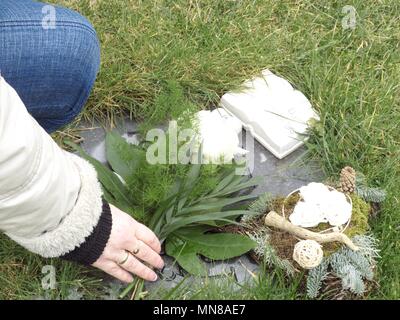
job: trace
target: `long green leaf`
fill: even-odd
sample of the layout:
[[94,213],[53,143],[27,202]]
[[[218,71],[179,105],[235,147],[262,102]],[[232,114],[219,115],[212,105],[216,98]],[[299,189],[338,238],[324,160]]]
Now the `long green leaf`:
[[245,210],[230,210],[228,211],[216,212],[208,213],[192,216],[177,217],[172,220],[170,224],[163,227],[162,234],[163,238],[169,237],[168,235],[177,230],[184,227],[190,226],[196,223],[204,222],[209,221],[225,221],[230,217],[235,217],[244,214],[252,214]]
[[196,184],[196,180],[198,179],[200,174],[201,166],[200,164],[192,164],[190,169],[187,175],[183,185],[182,184],[183,188],[178,196],[178,201],[175,213],[179,212],[184,206],[187,202],[189,196],[192,192]]
[[222,190],[232,182],[235,177],[236,173],[235,170],[231,170],[233,171],[231,172],[223,178],[214,190],[214,192],[217,192]]
[[207,257],[214,260],[220,260],[229,259],[243,254],[254,248],[256,244],[254,241],[243,235],[228,233],[212,233],[206,234],[193,232],[190,228],[178,231],[174,234],[182,239],[196,245],[198,252]]
[[201,166],[200,164],[192,164],[190,169],[186,177],[185,182],[185,188],[193,188],[195,184],[195,183],[198,178],[200,174]]
[[114,205],[124,211],[131,214],[134,213],[132,209],[134,205],[131,201],[128,190],[117,176],[109,169],[100,162],[87,154],[81,147],[71,142],[66,143],[73,148],[78,152],[80,156],[88,161],[93,165],[97,172],[98,178],[101,183],[104,192],[108,199],[107,200]]
[[106,153],[107,159],[110,165],[115,172],[119,174],[122,178],[126,180],[129,176],[135,173],[140,167],[141,162],[145,160],[146,154],[144,150],[136,146],[129,143],[116,132],[109,132],[106,136]]
[[180,230],[170,235],[166,241],[166,253],[175,258],[178,263],[188,272],[193,275],[206,276],[206,269],[203,262],[199,258],[199,254],[214,260],[223,260],[242,255],[255,247],[255,243],[247,237],[241,235],[226,233],[209,234],[205,233],[208,229],[201,226],[199,227],[193,227]]
[[179,237],[171,236],[166,242],[165,250],[167,254],[175,259],[181,267],[191,274],[199,276],[206,276],[207,274],[205,263],[201,261],[197,254],[194,246],[187,242],[181,240]]
[[181,188],[181,184],[182,182],[179,178],[174,184],[173,186],[167,194],[167,196],[159,205],[159,207],[155,212],[152,217],[150,221],[149,226],[156,234],[158,236],[162,226],[162,225],[165,221],[165,216],[162,216],[171,209],[174,210],[177,197],[178,197],[179,191]]
[[194,212],[203,211],[209,211],[218,209],[220,210],[224,207],[230,205],[243,201],[251,199],[253,199],[257,196],[251,195],[245,195],[240,197],[223,199],[210,199],[206,201],[208,203],[202,203],[195,206],[190,207],[183,209],[179,212],[179,215],[189,214]]
[[[198,178],[200,173],[201,165],[192,165],[187,175],[184,180],[178,179],[173,185],[170,190],[167,194],[167,198],[163,200],[160,204],[159,209],[155,213],[150,221],[150,225],[153,229],[153,230],[157,235],[159,231],[160,233],[161,226],[164,220],[169,223],[174,215],[181,210],[181,208],[185,205],[188,196],[193,189],[197,178]],[[165,219],[161,218],[164,214]]]
[[214,193],[212,193],[202,198],[203,200],[206,199],[217,197],[227,196],[231,194],[242,190],[248,188],[256,186],[261,182],[262,178],[263,177],[253,177],[247,181],[238,185],[231,187],[227,187],[225,188],[221,191]]

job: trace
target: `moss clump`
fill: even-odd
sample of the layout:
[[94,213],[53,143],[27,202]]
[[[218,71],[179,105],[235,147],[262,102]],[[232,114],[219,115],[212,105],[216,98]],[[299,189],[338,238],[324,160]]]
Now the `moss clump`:
[[280,214],[282,214],[282,207],[284,204],[285,210],[285,217],[288,218],[293,211],[295,206],[300,199],[301,199],[299,193],[294,193],[286,199],[285,197],[279,197],[275,198],[272,202],[272,210]]
[[[353,205],[352,212],[352,216],[350,224],[344,232],[347,236],[351,238],[357,235],[363,235],[368,231],[370,227],[368,223],[368,219],[370,210],[370,205],[363,200],[355,194],[348,195],[351,197]],[[331,243],[323,244],[324,256],[329,256],[343,246],[343,245],[337,242],[333,242]]]
[[289,233],[276,230],[272,231],[274,232],[270,232],[269,237],[269,243],[274,247],[279,258],[284,259],[286,259],[293,263],[294,263],[293,256],[293,252],[295,244],[299,241],[296,237]]
[[344,233],[351,238],[357,235],[363,235],[368,231],[370,227],[368,223],[369,214],[371,209],[370,205],[358,196],[355,194],[350,194],[352,201],[353,205],[352,216],[351,221],[348,227]]

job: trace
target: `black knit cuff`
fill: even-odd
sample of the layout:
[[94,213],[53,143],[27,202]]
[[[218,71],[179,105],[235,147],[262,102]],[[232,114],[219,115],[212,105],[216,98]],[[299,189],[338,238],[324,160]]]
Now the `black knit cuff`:
[[86,265],[92,265],[100,257],[104,250],[109,239],[111,231],[112,225],[112,219],[110,207],[108,203],[103,200],[102,212],[98,223],[95,227],[92,232],[79,247],[77,247],[72,251],[60,257],[61,259],[77,262]]

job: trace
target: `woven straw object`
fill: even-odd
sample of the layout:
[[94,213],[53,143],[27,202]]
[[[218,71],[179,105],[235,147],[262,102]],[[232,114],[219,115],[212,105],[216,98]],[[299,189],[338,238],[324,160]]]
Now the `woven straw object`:
[[323,257],[323,252],[320,244],[313,240],[301,240],[295,245],[293,254],[293,258],[302,268],[307,269],[311,269],[316,267],[322,263]]

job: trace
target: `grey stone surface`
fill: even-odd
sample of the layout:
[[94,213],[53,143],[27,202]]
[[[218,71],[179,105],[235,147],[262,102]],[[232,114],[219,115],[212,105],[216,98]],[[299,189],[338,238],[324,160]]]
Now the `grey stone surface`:
[[253,176],[260,176],[264,177],[262,183],[252,192],[256,194],[260,194],[268,192],[274,195],[280,195],[285,196],[294,190],[312,181],[322,181],[323,175],[317,163],[308,161],[306,164],[304,159],[306,154],[306,147],[301,147],[283,159],[279,159],[267,150],[259,143],[255,140],[254,147],[254,169],[252,173]]
[[[84,140],[83,139],[82,145],[83,149],[87,152],[93,157],[103,163],[106,163],[105,144],[105,130],[99,125],[94,124],[94,125],[86,123],[82,123],[80,127],[81,129],[80,134]],[[115,129],[118,132],[125,138],[128,142],[136,144],[141,140],[137,132],[137,123],[134,122],[127,119],[127,120],[120,121]]]
[[[305,152],[305,148],[300,148],[282,160],[278,159],[255,140],[254,147],[254,168],[252,171],[252,176],[264,176],[263,182],[255,189],[251,192],[258,195],[268,191],[274,195],[286,195],[295,189],[309,182],[322,180],[323,175],[316,163],[304,163],[303,159]],[[258,265],[246,256],[243,256],[238,258],[220,262],[206,262],[210,277],[220,276],[226,274],[230,274],[234,276],[239,284],[249,279],[252,273],[257,272]],[[81,134],[84,139],[82,146],[88,153],[100,161],[106,164],[105,147],[105,131],[100,127],[95,127],[82,124],[82,128],[90,128],[81,131]],[[171,288],[182,281],[185,277],[185,272],[178,267],[170,257],[165,257],[166,266],[163,271],[159,274],[159,280],[154,283],[146,283],[146,290],[154,290],[161,287],[165,289]],[[125,120],[120,123],[115,130],[116,130],[131,143],[138,143],[140,138],[137,132],[137,124],[129,120]],[[190,277],[187,281],[202,281],[201,279],[197,279]]]

